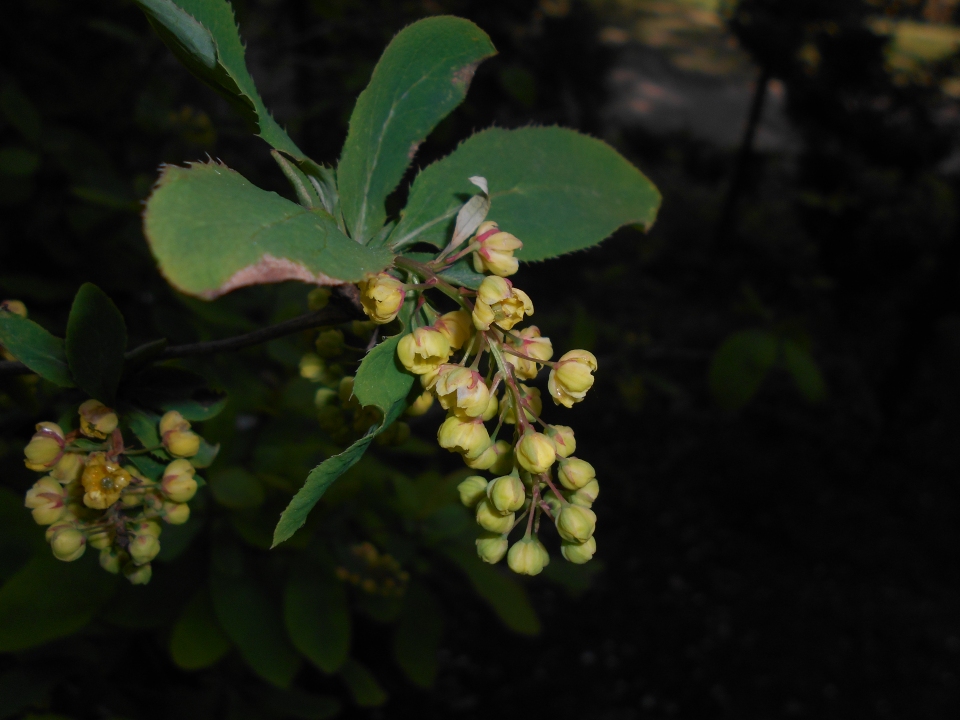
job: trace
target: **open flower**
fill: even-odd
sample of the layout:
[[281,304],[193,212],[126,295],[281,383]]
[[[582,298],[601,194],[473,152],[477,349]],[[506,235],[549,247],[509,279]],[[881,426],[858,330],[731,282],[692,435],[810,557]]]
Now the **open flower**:
[[526,293],[513,287],[509,280],[496,276],[489,276],[481,283],[472,315],[475,327],[480,330],[488,330],[493,323],[504,330],[510,330],[526,316],[532,315],[534,311],[532,302]]
[[395,318],[403,304],[405,297],[405,293],[403,283],[387,273],[380,272],[358,283],[361,304],[364,311],[374,323],[383,324],[390,322]]
[[483,415],[489,403],[490,395],[488,387],[478,372],[462,367],[454,365],[445,365],[440,372],[435,388],[438,399],[442,407],[453,412],[464,419],[471,419]]
[[102,510],[107,508],[119,500],[123,490],[131,483],[133,476],[113,460],[108,460],[103,453],[92,453],[89,457],[81,479],[84,490],[83,503],[88,507]]
[[35,522],[39,525],[51,525],[62,517],[65,512],[65,493],[63,487],[54,479],[48,476],[37,481],[27,492],[25,497],[24,506],[31,509],[31,513]]
[[551,339],[541,336],[537,326],[530,326],[520,331],[517,337],[508,337],[508,342],[513,349],[528,357],[523,358],[507,353],[504,357],[507,363],[513,365],[516,377],[523,380],[532,380],[536,377],[541,367],[541,363],[550,360],[553,354],[553,349]]
[[474,268],[479,273],[488,272],[497,276],[506,277],[517,272],[518,268],[518,261],[514,256],[514,252],[522,247],[522,242],[510,233],[500,231],[496,223],[491,221],[486,221],[480,225],[472,242],[479,245],[473,256]]
[[474,330],[470,315],[464,310],[456,310],[444,314],[434,322],[433,327],[445,336],[452,350],[459,350],[470,339]]

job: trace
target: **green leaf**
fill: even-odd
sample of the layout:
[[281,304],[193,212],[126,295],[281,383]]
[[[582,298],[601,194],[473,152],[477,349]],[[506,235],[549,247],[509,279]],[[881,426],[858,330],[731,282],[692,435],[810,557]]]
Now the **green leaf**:
[[215,613],[220,625],[239,650],[245,661],[261,678],[278,687],[285,688],[289,687],[299,667],[299,657],[287,638],[280,618],[279,611],[249,574],[232,575],[216,571],[211,575],[210,591]]
[[162,445],[159,433],[159,424],[160,416],[140,410],[134,410],[124,414],[124,418],[127,422],[131,430],[143,446],[151,448]]
[[396,350],[400,340],[406,333],[404,332],[385,340],[372,349],[363,359],[355,377],[353,392],[360,404],[365,407],[371,405],[378,407],[384,414],[395,404],[402,401],[406,398],[414,384],[415,376],[406,371],[398,359]]
[[473,552],[465,549],[452,547],[445,550],[448,557],[462,568],[476,591],[491,607],[508,628],[520,634],[533,635],[540,633],[541,625],[523,587],[493,566],[482,562]]
[[69,369],[63,340],[54,336],[36,323],[9,312],[0,311],[0,343],[22,363],[45,379],[61,387],[73,387],[74,383]]
[[0,589],[0,652],[13,652],[41,645],[52,640],[75,633],[87,625],[99,609],[113,593],[117,578],[103,571],[94,557],[84,557],[77,561],[66,563],[56,560],[48,551],[42,551],[14,575]]
[[265,498],[265,493],[262,483],[251,473],[241,467],[233,467],[216,472],[209,477],[209,487],[216,501],[223,506],[233,509],[255,508],[261,505]]
[[341,583],[327,570],[313,565],[301,564],[293,569],[286,588],[284,608],[285,624],[289,635],[297,649],[324,673],[335,673],[347,659],[350,645],[351,621],[346,594]]
[[621,226],[639,223],[649,230],[661,202],[658,190],[639,170],[607,144],[569,129],[554,127],[530,127],[513,130],[491,129],[473,135],[445,158],[427,167],[413,182],[407,206],[388,243],[396,249],[421,241],[441,248],[450,241],[456,216],[465,200],[477,191],[468,178],[478,175],[487,178],[491,203],[489,218],[525,243],[516,256],[525,261],[541,260],[596,245]]
[[112,404],[122,374],[127,340],[126,326],[123,317],[110,298],[93,283],[85,283],[77,292],[68,319],[65,346],[70,369],[77,386],[92,397],[106,404]]
[[309,474],[304,484],[292,499],[281,515],[274,534],[273,548],[290,538],[305,522],[309,513],[333,482],[359,461],[377,434],[394,422],[406,408],[406,399],[403,398],[392,406],[385,414],[384,420],[380,425],[339,454],[326,459]]
[[200,441],[200,448],[197,454],[188,459],[194,468],[201,469],[209,467],[213,464],[220,450],[220,444],[210,444],[206,439],[201,436]]
[[159,36],[179,60],[197,77],[228,100],[255,132],[273,147],[300,155],[299,149],[265,108],[245,64],[244,50],[230,3],[222,0],[136,0]]
[[400,621],[394,640],[394,656],[398,664],[413,683],[425,688],[432,686],[436,677],[438,664],[437,655],[442,634],[442,608],[435,596],[419,583],[413,583],[407,592]]
[[171,657],[177,666],[185,670],[196,670],[209,667],[217,663],[230,649],[230,641],[218,624],[207,589],[203,587],[185,607],[180,617],[174,626],[169,645]]
[[170,411],[177,411],[187,420],[191,422],[200,422],[214,418],[225,408],[228,398],[226,394],[211,392],[199,393],[199,397],[194,397],[167,401],[160,404],[160,408],[165,412]]
[[387,699],[387,694],[369,670],[355,659],[349,658],[341,669],[340,674],[357,704],[361,707],[374,707],[384,704]]
[[444,16],[424,19],[402,30],[387,47],[373,72],[369,85],[360,95],[350,120],[349,130],[337,171],[342,208],[347,227],[355,240],[365,243],[378,234],[386,218],[384,201],[398,184],[421,143],[440,120],[463,101],[477,64],[496,52],[487,34],[467,19]]
[[136,455],[132,456],[125,456],[125,459],[135,466],[144,476],[153,481],[158,481],[161,477],[166,467],[166,465],[157,461],[146,455]]
[[826,385],[817,364],[808,350],[796,341],[789,339],[784,339],[782,343],[782,356],[784,365],[791,376],[797,389],[806,400],[811,403],[820,403],[826,398]]
[[756,393],[777,358],[778,346],[778,339],[773,333],[763,330],[752,329],[734,333],[725,340],[718,349],[709,368],[709,387],[717,403],[723,408],[733,410],[743,407]]
[[145,233],[163,274],[174,287],[187,294],[212,299],[243,286],[294,280],[323,285],[334,284],[339,281],[357,281],[388,266],[394,256],[385,249],[368,249],[346,237],[329,214],[318,208],[308,210],[273,193],[257,188],[236,172],[216,163],[199,163],[186,168],[166,165],[154,192],[147,201],[144,223]]

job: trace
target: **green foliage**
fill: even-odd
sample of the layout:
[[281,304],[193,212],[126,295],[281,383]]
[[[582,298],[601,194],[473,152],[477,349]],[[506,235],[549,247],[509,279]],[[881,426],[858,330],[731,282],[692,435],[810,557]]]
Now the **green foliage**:
[[361,406],[375,406],[386,414],[393,406],[406,398],[414,384],[414,376],[404,370],[397,357],[396,351],[398,343],[405,333],[401,333],[384,341],[371,350],[364,358],[356,374],[353,391]]
[[361,707],[376,707],[386,702],[387,694],[369,670],[359,662],[351,658],[343,666],[340,672],[341,676],[351,693],[356,703]]
[[471,549],[448,548],[445,552],[464,572],[475,590],[491,607],[508,628],[520,634],[535,635],[541,631],[541,623],[522,586],[493,566],[483,563]]
[[305,563],[294,568],[287,583],[284,600],[284,615],[287,631],[297,649],[324,673],[333,673],[340,669],[346,662],[350,646],[351,622],[346,594],[342,585],[329,570]]
[[436,17],[419,21],[400,32],[385,50],[373,73],[370,83],[357,100],[337,172],[345,221],[352,237],[364,244],[380,232],[386,218],[385,199],[400,181],[421,143],[438,122],[463,101],[477,64],[496,52],[487,34],[468,20],[452,17]]
[[170,655],[176,665],[185,670],[199,670],[215,664],[228,652],[231,646],[230,641],[218,624],[207,589],[203,588],[187,603],[175,625],[170,640]]
[[359,281],[366,274],[384,269],[391,261],[391,254],[383,249],[367,249],[346,237],[329,214],[320,208],[308,210],[277,195],[258,189],[237,173],[217,163],[199,163],[187,168],[167,166],[147,205],[144,224],[146,236],[167,280],[182,292],[210,299],[246,285],[293,280],[324,284],[340,281]]
[[462,143],[453,153],[420,172],[411,188],[408,203],[388,241],[396,249],[417,242],[427,242],[439,248],[447,244],[456,216],[465,199],[478,191],[467,178],[478,175],[487,178],[491,203],[490,217],[525,243],[516,257],[528,261],[541,260],[596,245],[621,226],[631,224],[652,225],[661,201],[657,189],[640,171],[605,143],[567,129],[530,127],[514,130],[490,129],[477,133]]
[[259,507],[265,500],[265,492],[262,484],[255,475],[242,468],[234,467],[216,472],[210,475],[208,484],[215,499],[219,504],[231,509],[243,509]]
[[798,391],[810,403],[822,402],[826,397],[826,384],[818,367],[807,347],[793,339],[787,337],[781,344],[782,359],[784,366],[791,376]]
[[53,558],[48,551],[42,551],[0,587],[0,652],[10,652],[28,649],[71,634],[84,627],[109,598],[116,586],[116,577],[103,572],[91,556],[72,563],[63,563]]
[[764,330],[745,330],[732,335],[723,342],[714,357],[709,370],[709,387],[718,404],[727,409],[738,409],[744,405],[754,396],[770,369],[776,361],[778,340],[775,334]]
[[108,404],[113,403],[123,370],[127,338],[126,323],[113,302],[102,290],[90,283],[84,283],[77,293],[68,319],[65,343],[66,354],[72,375],[78,387],[92,397]]
[[402,614],[394,639],[394,658],[412,682],[423,687],[430,687],[435,679],[438,665],[437,654],[442,634],[443,612],[440,603],[432,593],[419,583],[415,583],[409,588],[404,601]]
[[7,348],[19,361],[45,379],[61,387],[74,387],[74,382],[68,365],[64,341],[54,336],[36,323],[12,313],[0,311],[0,344]]

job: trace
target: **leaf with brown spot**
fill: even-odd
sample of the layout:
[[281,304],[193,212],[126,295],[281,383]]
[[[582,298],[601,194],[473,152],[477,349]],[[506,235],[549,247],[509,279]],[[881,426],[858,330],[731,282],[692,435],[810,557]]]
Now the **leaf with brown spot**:
[[187,294],[212,299],[243,286],[294,280],[320,285],[332,285],[358,281],[368,273],[379,272],[391,264],[393,257],[386,249],[368,249],[346,237],[329,214],[317,208],[308,210],[274,193],[259,189],[233,170],[217,163],[197,163],[189,167],[165,166],[156,188],[147,203],[144,219],[145,234],[161,271],[172,286]]

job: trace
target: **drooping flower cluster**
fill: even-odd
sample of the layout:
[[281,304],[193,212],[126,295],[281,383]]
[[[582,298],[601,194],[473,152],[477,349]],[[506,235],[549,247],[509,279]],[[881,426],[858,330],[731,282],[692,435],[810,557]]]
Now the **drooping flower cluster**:
[[[26,468],[45,474],[27,491],[24,503],[38,524],[49,526],[45,534],[55,557],[68,562],[82,557],[88,545],[100,551],[100,565],[110,573],[123,573],[132,584],[146,584],[152,575],[151,562],[160,551],[161,521],[176,525],[185,523],[190,515],[189,502],[197,492],[198,482],[194,467],[187,458],[196,456],[201,446],[201,439],[177,411],[168,412],[159,419],[156,429],[160,442],[159,446],[135,450],[125,445],[116,413],[98,401],[88,400],[79,406],[79,429],[67,433],[55,422],[41,422],[24,450]],[[149,459],[150,466],[158,466],[156,479],[150,480],[135,463],[151,451],[158,457],[174,458],[164,467]]]
[[[542,515],[553,521],[561,538],[561,553],[568,561],[579,564],[589,561],[597,548],[594,536],[596,517],[591,509],[599,488],[592,465],[572,455],[577,446],[571,427],[547,424],[541,419],[542,401],[540,389],[531,385],[545,365],[550,368],[547,389],[554,403],[568,408],[584,399],[593,382],[598,360],[587,350],[572,350],[553,363],[553,345],[534,325],[519,329],[518,325],[535,312],[531,298],[508,279],[518,268],[514,252],[522,247],[521,241],[492,222],[483,222],[465,249],[453,253],[451,247],[426,265],[398,257],[396,275],[405,274],[405,283],[390,273],[381,273],[360,284],[362,305],[373,322],[384,323],[394,319],[409,296],[417,299],[411,331],[399,340],[396,357],[407,370],[419,377],[424,391],[410,411],[424,413],[435,399],[448,414],[438,430],[439,446],[460,454],[469,468],[491,473],[492,480],[473,474],[458,486],[463,504],[475,509],[476,520],[484,532],[476,542],[478,555],[487,563],[497,563],[506,555],[509,567],[520,574],[537,575],[549,562],[549,554],[537,536]],[[446,268],[472,252],[475,270],[487,273],[475,291],[449,284],[441,275]],[[424,291],[436,288],[457,302],[458,308],[442,314],[433,308]],[[523,536],[511,546],[508,537],[513,528],[524,525]]]

